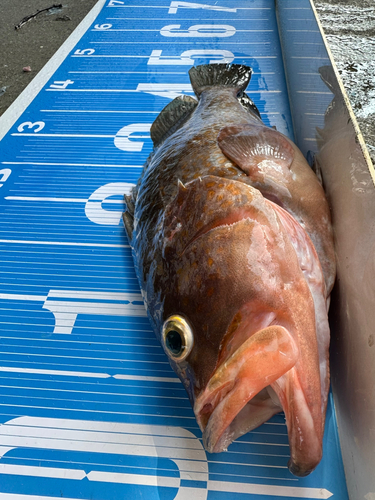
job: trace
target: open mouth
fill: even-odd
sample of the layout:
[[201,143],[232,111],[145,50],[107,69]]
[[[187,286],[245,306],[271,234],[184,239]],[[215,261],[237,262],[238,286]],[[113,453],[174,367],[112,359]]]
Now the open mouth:
[[[206,403],[200,413],[200,424],[204,427],[203,438],[205,448],[211,453],[219,453],[227,450],[228,446],[239,437],[261,425],[274,415],[282,411],[282,407],[276,395],[270,386],[266,387],[248,401],[241,399],[246,402],[241,410],[236,414],[237,407],[233,404],[235,400],[240,400],[245,388],[234,385],[224,397],[223,393],[228,389],[223,387],[223,392],[217,395],[217,399],[221,402],[215,407],[210,403]],[[217,425],[219,421],[223,422],[221,426]],[[224,414],[227,418],[223,419]]]
[[277,325],[268,327],[256,333],[246,341],[223,363],[218,367],[204,390],[197,399],[194,408],[197,420],[203,432],[203,440],[205,448],[212,453],[218,453],[227,449],[230,443],[240,436],[265,422],[274,414],[282,411],[282,406],[270,385],[291,369],[297,361],[298,353],[295,343],[289,333],[284,327]]

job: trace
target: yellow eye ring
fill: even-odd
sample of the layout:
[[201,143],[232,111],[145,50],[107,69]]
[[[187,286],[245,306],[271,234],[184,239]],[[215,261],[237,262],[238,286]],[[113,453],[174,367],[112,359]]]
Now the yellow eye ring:
[[185,319],[177,315],[171,316],[163,323],[162,336],[163,347],[167,354],[175,361],[183,361],[191,352],[194,342],[193,334],[191,328]]

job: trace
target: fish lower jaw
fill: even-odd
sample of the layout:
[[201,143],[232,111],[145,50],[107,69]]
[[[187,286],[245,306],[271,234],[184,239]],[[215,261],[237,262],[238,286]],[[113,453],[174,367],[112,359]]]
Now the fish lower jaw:
[[223,436],[215,443],[212,443],[207,433],[203,433],[203,445],[207,452],[212,453],[219,453],[227,451],[229,446],[235,439],[232,435],[228,427],[228,432],[225,432]]
[[207,451],[218,452],[224,450],[235,439],[265,422],[274,414],[283,410],[275,393],[269,387],[296,365],[298,357],[298,350],[293,339],[287,330],[279,325],[272,325],[257,332],[250,337],[228,358],[218,366],[202,393],[197,398],[194,407],[194,411],[198,422],[203,432],[203,438]]
[[225,412],[223,406],[219,406],[218,411],[213,411],[203,431],[203,443],[206,450],[210,453],[219,453],[227,450],[229,445],[239,437],[258,427],[268,420],[274,415],[282,411],[281,404],[266,396],[271,387],[263,389],[261,397],[258,395],[247,402],[243,408],[233,418],[229,417],[228,425],[223,427],[222,423],[225,418]]

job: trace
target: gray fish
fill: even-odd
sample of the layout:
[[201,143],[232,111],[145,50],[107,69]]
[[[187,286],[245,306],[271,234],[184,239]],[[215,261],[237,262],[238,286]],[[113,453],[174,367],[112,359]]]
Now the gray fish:
[[126,197],[127,210],[124,214],[124,222],[133,254],[137,274],[151,324],[165,351],[173,368],[185,386],[202,432],[205,448],[214,453],[226,450],[233,440],[265,422],[273,415],[284,410],[287,422],[291,456],[289,467],[294,475],[305,476],[316,467],[322,457],[322,441],[329,385],[329,366],[328,362],[329,330],[327,314],[329,296],[335,279],[335,261],[329,208],[321,185],[299,150],[287,137],[263,124],[256,106],[244,92],[250,80],[252,69],[241,65],[214,64],[195,67],[188,72],[198,101],[187,96],[175,98],[160,114],[150,129],[155,148],[147,161],[138,184],[131,195]]

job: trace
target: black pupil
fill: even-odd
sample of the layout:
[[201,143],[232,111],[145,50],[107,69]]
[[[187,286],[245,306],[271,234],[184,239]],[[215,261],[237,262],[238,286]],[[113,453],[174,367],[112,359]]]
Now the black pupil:
[[170,330],[167,334],[165,340],[166,345],[167,349],[174,355],[177,356],[181,354],[183,347],[183,340],[181,335],[178,331],[174,330]]

